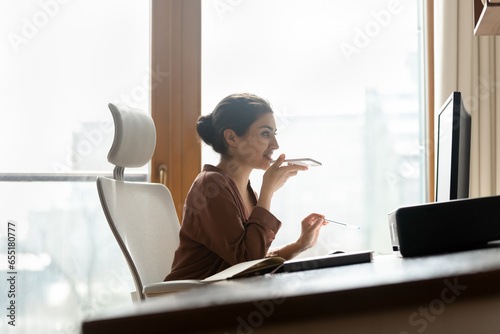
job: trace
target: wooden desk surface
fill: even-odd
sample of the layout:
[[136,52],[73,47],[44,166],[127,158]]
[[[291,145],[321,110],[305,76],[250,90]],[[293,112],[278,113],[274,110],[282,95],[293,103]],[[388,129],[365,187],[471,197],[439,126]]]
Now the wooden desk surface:
[[130,305],[119,310],[83,322],[83,333],[227,333],[333,333],[332,329],[343,329],[339,332],[408,333],[468,333],[472,330],[476,333],[497,333],[500,329],[500,320],[495,320],[500,314],[500,248],[487,249],[418,258],[403,258],[393,255],[375,257],[374,261],[370,263],[292,273],[286,273],[218,282],[188,291],[162,296],[137,305]]

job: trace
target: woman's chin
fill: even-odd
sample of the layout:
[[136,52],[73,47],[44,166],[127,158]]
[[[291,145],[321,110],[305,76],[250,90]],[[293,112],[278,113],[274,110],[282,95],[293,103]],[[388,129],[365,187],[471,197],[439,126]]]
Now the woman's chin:
[[259,169],[266,170],[271,166],[271,161],[269,160],[264,161],[261,165],[261,168]]

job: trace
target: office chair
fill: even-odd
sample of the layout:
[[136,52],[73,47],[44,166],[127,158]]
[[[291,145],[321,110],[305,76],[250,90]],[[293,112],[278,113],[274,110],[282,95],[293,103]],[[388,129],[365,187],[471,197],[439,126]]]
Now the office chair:
[[162,281],[170,271],[175,251],[179,244],[179,234],[180,226],[175,209],[172,197],[167,187],[158,183],[134,182],[124,181],[124,169],[128,167],[141,167],[148,163],[152,156],[156,143],[156,135],[155,126],[151,117],[146,113],[139,110],[122,105],[109,104],[115,126],[115,135],[113,143],[108,155],[108,161],[114,165],[113,178],[99,176],[96,182],[102,207],[110,227],[124,255],[134,280],[136,291],[131,293],[134,301],[143,300],[166,293],[184,290],[201,285],[198,280],[183,280],[166,282]]

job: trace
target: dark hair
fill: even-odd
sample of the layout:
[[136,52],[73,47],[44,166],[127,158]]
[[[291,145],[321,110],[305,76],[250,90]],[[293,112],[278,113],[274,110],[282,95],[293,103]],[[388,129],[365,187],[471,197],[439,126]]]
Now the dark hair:
[[268,101],[255,95],[247,93],[230,94],[219,102],[212,113],[208,115],[200,117],[197,122],[197,131],[202,140],[220,154],[225,155],[227,151],[227,144],[225,140],[224,133],[225,129],[231,129],[240,137],[245,135],[250,127],[262,114],[269,113],[274,113]]

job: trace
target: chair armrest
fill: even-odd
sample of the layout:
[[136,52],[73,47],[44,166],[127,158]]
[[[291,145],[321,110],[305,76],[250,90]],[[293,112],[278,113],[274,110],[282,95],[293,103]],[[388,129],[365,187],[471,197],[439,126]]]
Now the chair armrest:
[[148,298],[154,297],[162,294],[182,291],[186,290],[203,285],[208,283],[203,283],[199,280],[192,279],[188,280],[181,280],[161,282],[149,284],[143,287],[143,292],[147,299]]

